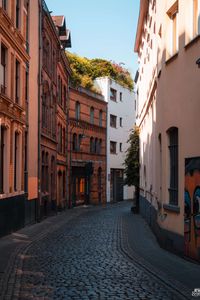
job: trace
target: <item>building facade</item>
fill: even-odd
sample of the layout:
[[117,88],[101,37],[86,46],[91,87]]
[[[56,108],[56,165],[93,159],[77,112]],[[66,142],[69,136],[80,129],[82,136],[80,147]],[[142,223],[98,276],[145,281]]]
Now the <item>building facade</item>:
[[133,127],[135,123],[135,112],[134,93],[128,89],[118,84],[113,80],[107,77],[102,78],[98,78],[94,81],[98,87],[102,92],[108,105],[107,128],[107,201],[110,202],[120,201],[129,199],[133,199],[133,187],[124,186],[124,163],[126,152],[128,145],[127,141],[129,137],[130,131]]
[[40,217],[50,214],[58,208],[62,208],[66,207],[67,195],[66,191],[67,169],[67,153],[66,149],[67,129],[67,107],[70,69],[67,58],[65,54],[65,48],[70,46],[70,35],[65,26],[65,18],[62,16],[52,18],[44,1],[42,3],[42,53],[41,61],[42,67],[41,71],[40,110],[40,157],[39,161],[40,167],[40,187],[41,191],[40,198]]
[[82,204],[98,204],[106,202],[106,128],[107,106],[103,96],[80,87],[76,89],[70,88],[69,122],[68,133],[68,152],[69,178],[69,207]]
[[[57,138],[57,165],[56,174],[57,178],[56,182],[57,182],[56,204],[58,209],[64,209],[67,205],[67,175],[68,177],[67,168],[67,134],[68,118],[69,96],[69,85],[70,69],[65,50],[66,47],[71,47],[71,43],[70,34],[66,27],[65,16],[53,16],[52,18],[58,32],[61,45],[59,52],[59,56],[57,64],[57,111],[56,116]],[[54,183],[54,179],[52,178],[52,184]]]
[[0,1],[0,40],[1,52],[0,97],[0,235],[22,227],[25,221],[24,211],[25,201],[27,199],[26,192],[28,191],[27,170],[27,148],[28,116],[27,112],[28,94],[28,68],[30,58],[28,48],[28,25],[27,21],[29,17],[29,1]]
[[141,0],[135,46],[135,50],[138,54],[139,66],[139,72],[137,82],[137,120],[140,130],[140,210],[154,230],[162,246],[200,261],[200,213],[199,190],[200,182],[199,178],[200,170],[199,134],[198,130],[200,123],[198,116],[199,106],[198,92],[199,84],[199,70],[197,66],[199,55],[199,38],[200,28],[199,24],[200,4],[198,0],[180,1],[169,0],[161,1],[150,0],[152,1]]

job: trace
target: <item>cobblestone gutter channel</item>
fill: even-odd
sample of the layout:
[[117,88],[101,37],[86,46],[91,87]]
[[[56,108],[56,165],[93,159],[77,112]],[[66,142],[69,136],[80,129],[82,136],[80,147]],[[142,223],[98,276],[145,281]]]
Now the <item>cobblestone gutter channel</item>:
[[133,252],[128,243],[127,232],[126,226],[121,216],[124,205],[120,205],[107,206],[105,209],[101,207],[87,209],[83,209],[71,216],[67,220],[63,218],[59,223],[46,229],[30,241],[18,248],[11,258],[7,271],[0,286],[1,295],[0,300],[28,300],[32,299],[37,300],[91,300],[149,300],[172,300],[189,299],[183,290],[179,290],[182,286],[173,283],[155,270]]
[[124,222],[123,217],[119,217],[118,229],[120,248],[121,253],[124,255],[137,266],[141,269],[142,269],[150,276],[166,287],[166,290],[170,290],[174,295],[175,299],[192,299],[191,295],[191,291],[189,290],[179,282],[171,278],[170,278],[165,274],[160,271],[150,264],[140,256],[135,253],[132,248],[131,248],[128,240],[127,227],[126,222]]

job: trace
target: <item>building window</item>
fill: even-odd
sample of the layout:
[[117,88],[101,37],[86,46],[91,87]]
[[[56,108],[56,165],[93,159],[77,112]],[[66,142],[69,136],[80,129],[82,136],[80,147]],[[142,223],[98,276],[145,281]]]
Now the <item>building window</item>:
[[94,152],[97,153],[98,153],[98,142],[99,144],[98,138],[95,138]]
[[75,116],[76,120],[80,120],[80,103],[78,102],[76,102],[75,109]]
[[2,8],[5,10],[7,10],[7,0],[2,0]]
[[95,147],[94,143],[94,139],[92,136],[90,139],[90,153],[94,153]]
[[63,137],[63,144],[62,142],[63,147],[63,151],[62,151],[64,155],[66,152],[66,132],[64,127],[63,129],[63,134],[62,139]]
[[6,75],[7,71],[7,49],[2,43],[1,48],[1,93],[6,94],[6,79],[7,73]]
[[117,91],[115,89],[111,88],[110,89],[110,100],[111,100],[116,102],[117,100]]
[[77,151],[77,135],[75,132],[73,135],[72,145],[72,149],[73,151]]
[[49,157],[48,153],[46,153],[45,164],[45,182],[46,180],[45,184],[46,182],[45,189],[47,193],[49,190]]
[[28,133],[26,130],[25,135],[24,150],[24,191],[27,192],[28,192]]
[[66,90],[66,86],[64,86],[64,106],[63,107],[65,111],[66,109],[66,103],[67,105],[66,101],[67,103]]
[[18,28],[19,30],[20,24],[20,0],[16,0],[16,28]]
[[100,139],[98,145],[98,154],[101,154],[102,150],[102,139]]
[[18,183],[17,185],[20,176],[19,169],[19,149],[20,151],[19,146],[19,133],[17,132],[15,132],[14,139],[14,191],[17,191],[18,185]]
[[79,151],[81,151],[81,143],[83,138],[83,134],[79,134],[78,138],[78,142],[77,149]]
[[122,103],[122,92],[120,92],[120,100]]
[[25,77],[25,100],[28,101],[29,87],[28,83],[29,85],[29,70],[27,67]]
[[58,102],[61,106],[62,102],[61,89],[61,79],[59,75],[58,78]]
[[5,158],[5,131],[6,131],[5,127],[1,126],[0,127],[0,194],[3,194],[4,192],[4,172],[5,166],[4,162]]
[[65,198],[65,189],[66,183],[66,179],[65,170],[63,173],[63,196],[62,194],[63,198]]
[[170,35],[170,49],[171,55],[175,54],[178,50],[178,1],[176,1],[173,6],[169,9],[167,13],[170,19],[171,34]]
[[18,105],[19,104],[20,90],[20,64],[18,60],[16,60],[15,71],[15,101]]
[[119,147],[120,152],[124,151],[122,149],[122,142],[121,144],[120,142]]
[[167,131],[169,140],[169,147],[168,145],[169,150],[170,168],[170,176],[169,185],[170,183],[169,190],[169,203],[174,205],[178,205],[178,128],[174,127],[172,127]]
[[110,126],[114,128],[118,127],[117,126],[117,117],[114,115],[110,114]]
[[62,147],[62,143],[63,139],[62,134],[62,127],[59,123],[58,125],[58,152],[61,153],[62,153],[62,149],[63,151]]
[[198,0],[193,0],[193,37],[195,37],[198,33],[198,25],[199,13],[198,4]]
[[122,118],[120,116],[120,127],[124,126],[122,124]]
[[93,124],[94,124],[94,109],[92,106],[90,109],[90,123]]
[[101,109],[99,112],[99,126],[102,127],[102,121],[103,113]]
[[46,152],[42,151],[42,179],[41,186],[42,192],[45,192],[45,153]]
[[26,50],[29,54],[29,0],[25,0],[24,2],[24,6],[26,10],[24,13],[25,13],[24,20],[24,36],[26,40]]
[[55,158],[53,155],[51,158],[51,195],[53,201],[55,198]]
[[112,154],[116,154],[116,147],[117,143],[113,141],[110,141],[110,153]]

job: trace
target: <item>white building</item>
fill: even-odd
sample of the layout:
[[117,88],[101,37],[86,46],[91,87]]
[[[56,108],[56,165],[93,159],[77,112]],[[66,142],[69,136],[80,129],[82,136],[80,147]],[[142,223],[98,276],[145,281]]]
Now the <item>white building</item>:
[[123,186],[124,176],[124,165],[123,165],[128,145],[127,141],[129,137],[130,131],[133,127],[135,123],[135,102],[134,93],[128,89],[120,85],[113,80],[107,77],[96,78],[95,83],[102,92],[108,105],[107,120],[107,202],[118,201],[130,199],[133,199],[133,195],[134,187]]

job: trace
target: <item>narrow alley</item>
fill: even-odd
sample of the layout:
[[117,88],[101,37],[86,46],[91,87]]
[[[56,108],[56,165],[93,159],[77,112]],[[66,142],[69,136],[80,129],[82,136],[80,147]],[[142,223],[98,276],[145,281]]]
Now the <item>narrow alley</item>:
[[0,244],[4,261],[0,261],[1,268],[0,299],[28,299],[112,299],[158,299],[162,300],[185,299],[190,299],[193,291],[197,286],[197,279],[200,275],[200,271],[198,265],[191,263],[160,248],[148,226],[140,215],[133,215],[130,210],[132,202],[122,202],[116,204],[96,207],[90,206],[80,207],[47,219],[43,222],[23,229],[0,240]]

